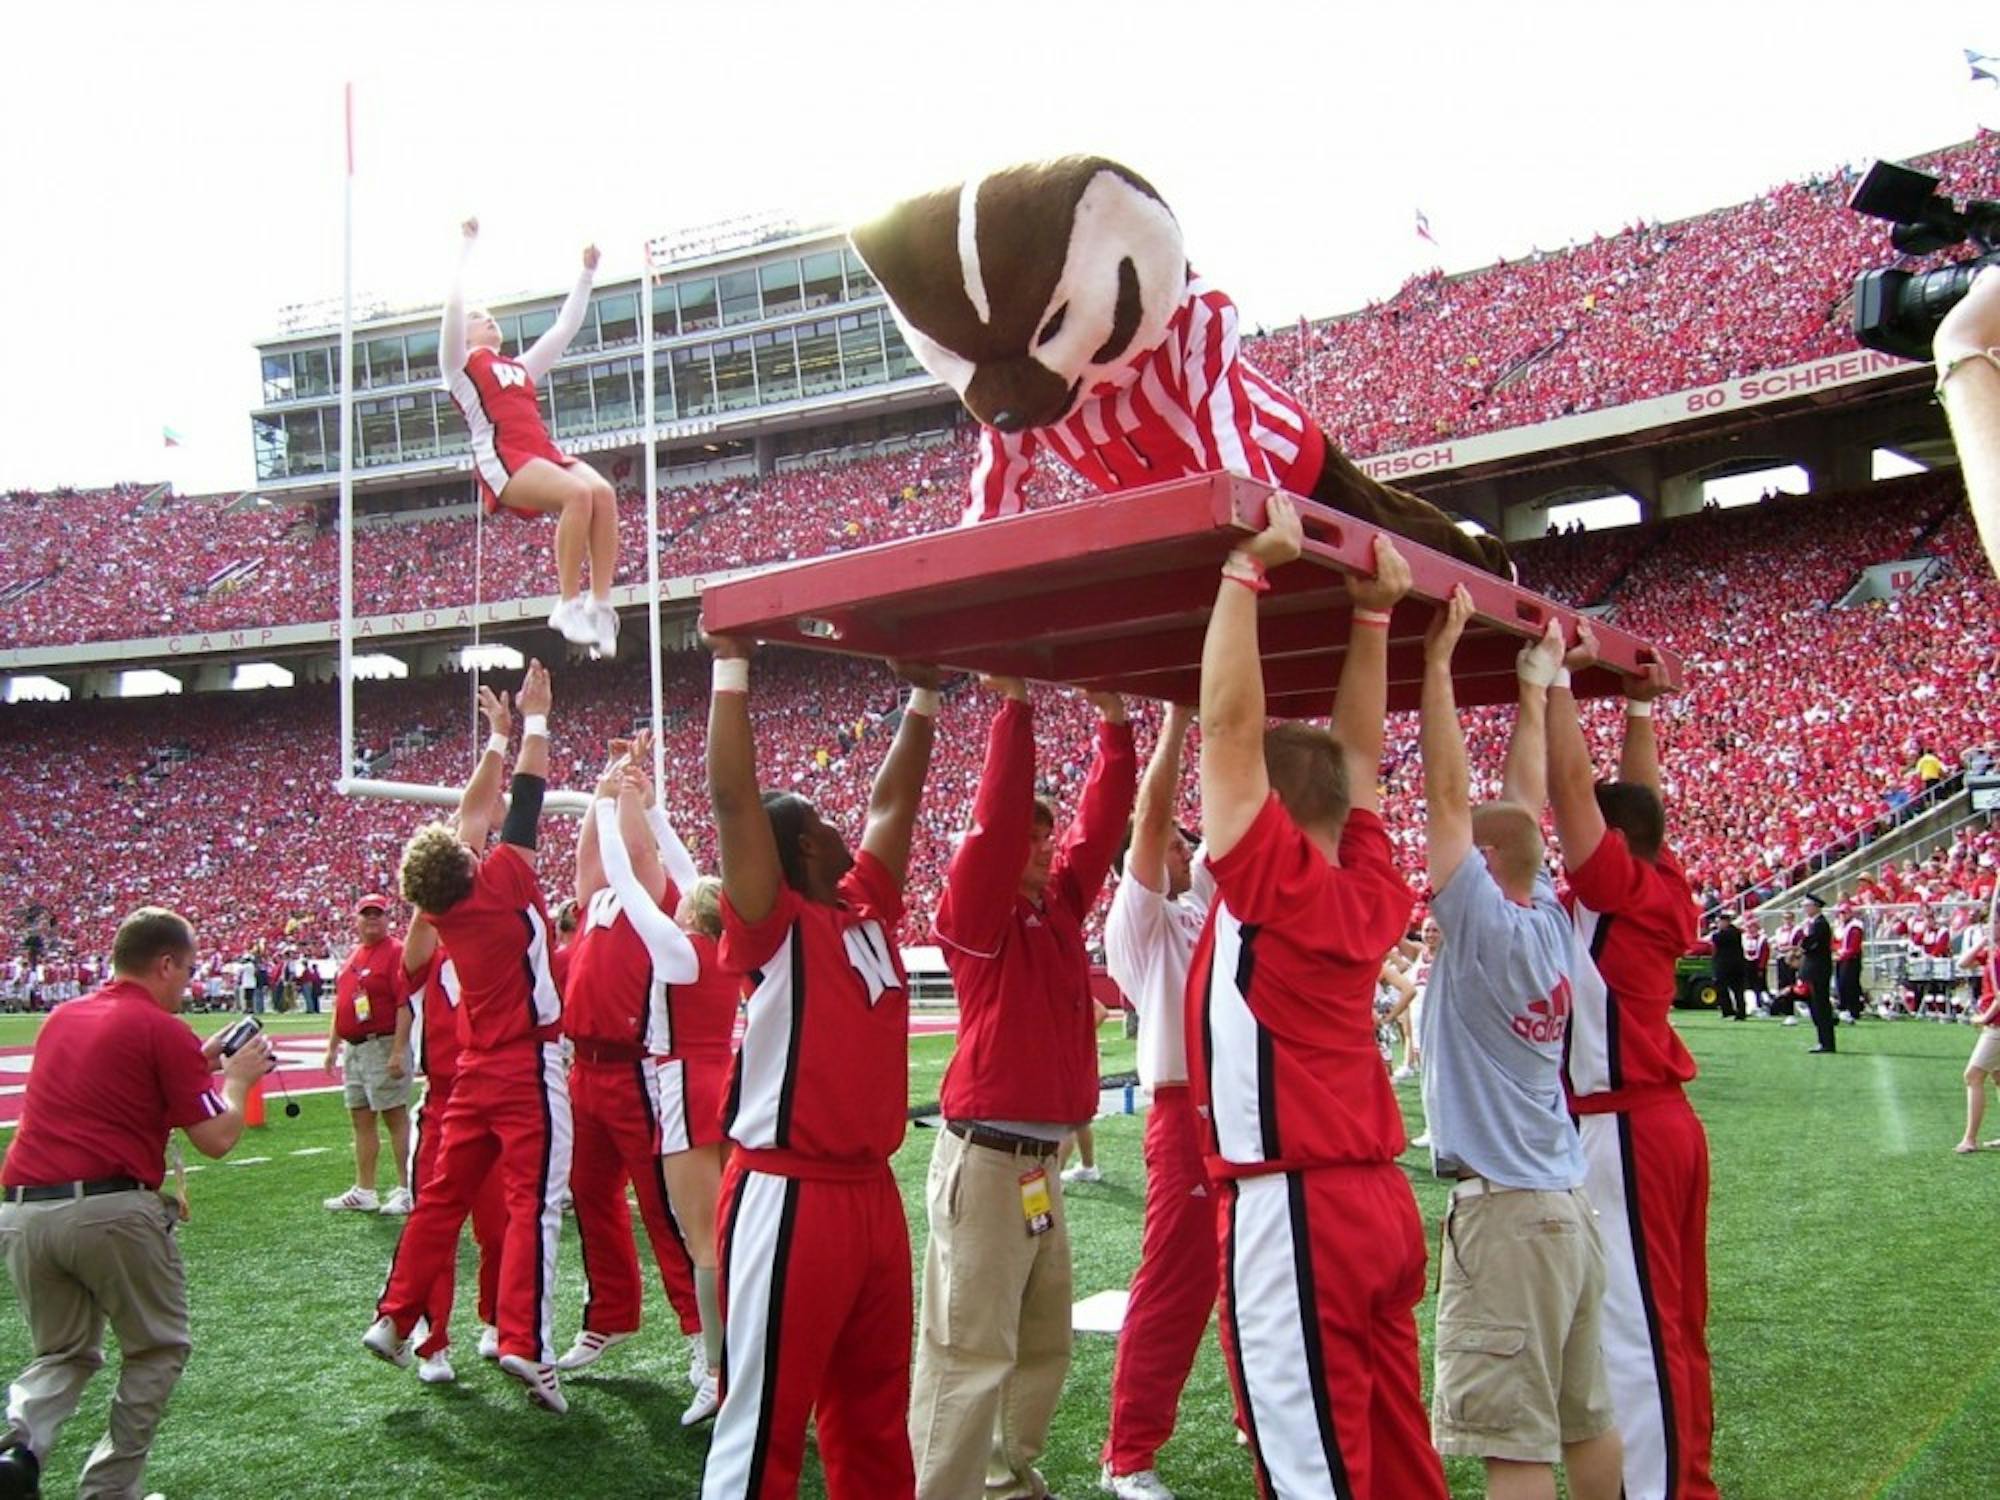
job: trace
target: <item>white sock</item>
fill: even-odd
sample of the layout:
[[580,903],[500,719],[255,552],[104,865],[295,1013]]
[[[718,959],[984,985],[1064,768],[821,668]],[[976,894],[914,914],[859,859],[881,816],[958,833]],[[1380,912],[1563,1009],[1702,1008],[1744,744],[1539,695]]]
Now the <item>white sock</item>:
[[609,606],[609,593],[608,588],[600,591],[594,584],[591,593],[592,604],[599,606]]
[[694,1271],[694,1284],[702,1326],[702,1334],[707,1361],[711,1372],[719,1371],[723,1353],[723,1321],[720,1309],[717,1271],[715,1267],[695,1266]]

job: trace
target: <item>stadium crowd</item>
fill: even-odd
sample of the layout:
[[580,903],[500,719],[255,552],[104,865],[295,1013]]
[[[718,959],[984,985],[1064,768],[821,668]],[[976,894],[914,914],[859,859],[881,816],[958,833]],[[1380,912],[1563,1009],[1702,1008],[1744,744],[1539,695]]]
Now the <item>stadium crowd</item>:
[[[1348,317],[1246,340],[1249,357],[1295,390],[1348,452],[1361,456],[1642,399],[1855,348],[1841,303],[1855,273],[1885,253],[1877,228],[1844,208],[1852,178],[1835,172],[1676,224],[1635,225],[1609,237],[1451,277],[1435,271],[1414,278],[1388,300]],[[237,495],[178,497],[157,486],[120,486],[105,491],[0,494],[0,644],[22,646],[324,620],[337,615],[337,542],[326,502],[311,511]],[[938,446],[662,490],[662,574],[668,578],[864,545],[955,523],[974,452],[968,431]],[[498,517],[478,537],[462,484],[429,498],[435,517],[356,529],[357,612],[370,615],[549,592],[545,529]],[[1919,161],[1957,193],[2000,197],[2000,157],[1990,135]],[[644,578],[644,509],[628,475],[620,484],[621,583]],[[1602,586],[1613,572],[1603,552],[1579,544],[1572,584]],[[1068,471],[1045,465],[1030,488],[1031,505],[1076,492]]]
[[[1917,796],[1919,752],[1932,747],[1953,767],[1997,758],[1988,709],[2000,659],[2000,598],[1952,479],[1925,474],[1846,495],[1792,497],[1620,531],[1528,543],[1519,548],[1525,581],[1575,603],[1609,602],[1617,623],[1685,654],[1690,690],[1666,711],[1669,794],[1692,883],[1707,904],[1769,889],[1800,861]],[[52,953],[100,953],[118,916],[146,894],[199,911],[216,962],[257,951],[275,962],[325,955],[346,929],[345,893],[387,883],[396,852],[423,810],[336,796],[336,698],[327,685],[208,699],[163,739],[140,730],[150,711],[121,701],[9,706],[0,719],[0,868],[12,887],[75,924],[52,935]],[[884,673],[843,659],[770,652],[760,668],[759,714],[770,785],[799,789],[833,814],[857,816],[896,698]],[[474,747],[470,688],[464,676],[369,684],[360,692],[358,734],[375,776],[434,785],[459,781]],[[929,910],[976,780],[981,712],[948,690],[913,862],[911,909]],[[552,784],[579,788],[594,768],[571,758],[641,720],[649,694],[642,660],[557,671],[577,732],[557,747]],[[667,655],[667,797],[677,811],[701,808],[702,660],[685,653]],[[1386,761],[1390,834],[1408,868],[1418,868],[1416,722],[1406,715],[1391,724]],[[1931,581],[1890,602],[1833,609],[1866,564],[1922,554],[1938,559]],[[1071,748],[1086,741],[1087,709],[1050,691],[1039,722],[1046,746]],[[1466,714],[1474,771],[1491,776],[1503,751],[1502,717],[1483,711]],[[1068,752],[1043,756],[1043,776],[1059,799],[1073,800],[1085,768]],[[568,823],[552,819],[543,872],[559,890],[570,855]],[[1586,720],[1606,759],[1616,716],[1603,708]],[[80,846],[106,852],[87,869],[65,853]],[[1620,581],[1603,588],[1603,558],[1619,563]],[[1946,868],[1985,870],[1980,854]]]

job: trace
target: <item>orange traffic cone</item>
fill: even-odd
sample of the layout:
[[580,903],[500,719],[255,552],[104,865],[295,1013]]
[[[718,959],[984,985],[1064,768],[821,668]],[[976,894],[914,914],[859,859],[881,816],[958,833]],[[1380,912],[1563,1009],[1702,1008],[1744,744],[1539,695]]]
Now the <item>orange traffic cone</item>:
[[247,1098],[245,1108],[245,1126],[260,1127],[266,1125],[266,1118],[264,1092],[264,1081],[260,1078],[252,1086]]

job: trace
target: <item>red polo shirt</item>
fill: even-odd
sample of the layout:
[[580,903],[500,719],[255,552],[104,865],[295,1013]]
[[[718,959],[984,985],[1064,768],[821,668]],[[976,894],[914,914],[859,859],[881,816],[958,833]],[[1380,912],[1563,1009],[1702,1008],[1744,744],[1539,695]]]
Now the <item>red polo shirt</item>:
[[335,1031],[340,1040],[353,1043],[395,1033],[398,1005],[402,998],[402,944],[396,937],[385,937],[372,945],[356,945],[336,979]]
[[213,1085],[213,1072],[193,1031],[136,983],[116,980],[98,992],[60,1006],[44,1024],[36,1042],[20,1125],[0,1171],[5,1186],[41,1186],[127,1175],[156,1190],[161,1182],[169,1132],[222,1114],[226,1106]]

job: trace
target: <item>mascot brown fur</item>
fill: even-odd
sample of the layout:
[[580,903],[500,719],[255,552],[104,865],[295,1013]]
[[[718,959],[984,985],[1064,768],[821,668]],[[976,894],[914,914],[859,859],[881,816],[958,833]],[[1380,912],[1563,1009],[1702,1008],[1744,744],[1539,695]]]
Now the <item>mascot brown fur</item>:
[[1130,169],[1099,157],[1073,157],[1007,169],[906,200],[850,233],[854,246],[884,289],[906,341],[927,370],[952,387],[983,427],[967,522],[1013,513],[1038,448],[1045,447],[1105,493],[1195,474],[1225,471],[1293,491],[1502,576],[1512,576],[1505,548],[1492,536],[1469,536],[1432,503],[1369,479],[1335,449],[1298,400],[1240,356],[1237,310],[1225,295],[1191,274],[1176,218],[1150,185]]

